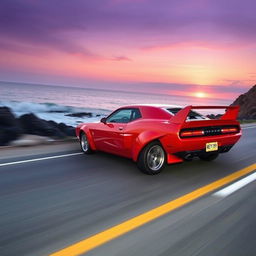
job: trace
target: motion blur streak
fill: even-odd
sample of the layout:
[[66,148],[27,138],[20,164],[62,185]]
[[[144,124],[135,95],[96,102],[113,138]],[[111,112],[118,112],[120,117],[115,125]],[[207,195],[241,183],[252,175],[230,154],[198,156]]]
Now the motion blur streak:
[[72,156],[84,154],[81,152],[77,153],[75,153],[60,155],[46,157],[40,158],[31,159],[19,161],[9,162],[0,164],[0,167],[5,166],[19,164],[31,162],[41,161],[46,160],[60,158]]
[[187,194],[144,213],[128,220],[104,231],[94,235],[79,242],[63,249],[52,254],[49,256],[75,256],[80,255],[89,251],[107,242],[141,226],[178,208],[213,191],[222,187],[238,179],[239,178],[252,172],[256,169],[256,163],[251,165],[227,176],[209,184],[195,190]]
[[219,191],[214,194],[215,196],[224,197],[228,196],[229,195],[243,187],[252,182],[256,180],[256,173],[254,173],[238,181],[231,185],[230,185]]

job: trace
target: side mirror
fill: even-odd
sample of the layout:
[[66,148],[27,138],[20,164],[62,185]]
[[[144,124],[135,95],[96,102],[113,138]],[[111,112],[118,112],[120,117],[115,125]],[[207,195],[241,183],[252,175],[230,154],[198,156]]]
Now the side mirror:
[[105,125],[106,123],[107,118],[105,117],[103,118],[101,118],[100,122],[104,123]]

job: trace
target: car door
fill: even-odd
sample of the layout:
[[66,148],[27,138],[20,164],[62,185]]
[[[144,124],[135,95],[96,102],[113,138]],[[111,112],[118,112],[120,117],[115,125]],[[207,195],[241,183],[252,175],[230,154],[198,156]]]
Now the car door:
[[127,150],[124,146],[124,134],[126,130],[127,125],[131,120],[132,114],[133,109],[125,108],[121,109],[119,109],[111,114],[108,118],[107,118],[105,123],[102,123],[96,128],[92,131],[94,139],[95,144],[97,149],[108,152],[125,156],[127,155]]

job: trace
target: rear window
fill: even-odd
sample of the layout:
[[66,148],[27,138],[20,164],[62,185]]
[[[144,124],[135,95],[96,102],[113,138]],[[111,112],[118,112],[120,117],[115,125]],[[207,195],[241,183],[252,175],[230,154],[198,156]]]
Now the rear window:
[[[197,120],[208,119],[208,118],[199,113],[194,111],[190,111],[189,116],[188,114],[187,120]],[[182,108],[170,108],[166,109],[168,112],[174,115],[178,113]]]

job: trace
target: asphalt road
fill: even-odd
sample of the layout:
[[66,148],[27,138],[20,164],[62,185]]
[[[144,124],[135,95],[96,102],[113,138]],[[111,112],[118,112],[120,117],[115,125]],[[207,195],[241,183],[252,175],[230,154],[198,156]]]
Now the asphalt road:
[[[98,153],[90,156],[79,154],[66,156],[59,158],[48,158],[54,156],[79,152],[79,147],[77,143],[67,143],[26,148],[0,150],[0,256],[48,255],[127,220],[174,199],[182,196],[198,188],[255,163],[256,159],[256,128],[244,129],[242,139],[229,153],[223,154],[213,162],[205,162],[198,160],[168,166],[161,174],[154,176],[149,176],[142,174],[131,160],[103,153]],[[228,196],[223,198],[210,193],[190,203],[90,251],[85,255],[104,256],[130,256],[134,255],[157,256],[212,256],[256,256],[256,246],[255,242],[256,232],[256,186],[254,181]],[[25,161],[11,165],[2,165],[14,161]],[[38,161],[28,162],[23,160],[45,158]]]

